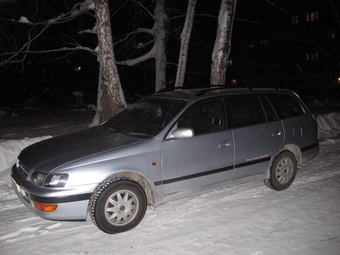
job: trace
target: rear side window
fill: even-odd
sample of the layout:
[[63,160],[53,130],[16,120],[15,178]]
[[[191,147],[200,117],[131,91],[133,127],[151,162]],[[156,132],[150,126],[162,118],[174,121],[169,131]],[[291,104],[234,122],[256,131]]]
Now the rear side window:
[[231,121],[234,128],[258,124],[267,122],[267,120],[261,103],[257,95],[236,95],[234,96],[228,97],[228,102],[231,112],[232,117]]
[[268,96],[278,115],[280,119],[285,119],[298,116],[304,114],[304,112],[301,106],[300,105],[292,96],[288,95],[272,94],[273,95],[268,95]]
[[264,108],[267,117],[267,121],[269,122],[276,121],[278,120],[278,118],[272,106],[269,102],[267,98],[268,97],[263,96],[259,96],[261,100],[263,108]]

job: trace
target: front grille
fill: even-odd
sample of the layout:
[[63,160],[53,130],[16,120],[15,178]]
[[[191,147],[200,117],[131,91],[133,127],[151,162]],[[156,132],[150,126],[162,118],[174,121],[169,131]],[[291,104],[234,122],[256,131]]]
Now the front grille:
[[28,172],[25,168],[25,167],[20,164],[17,166],[17,168],[18,172],[26,179],[28,175]]

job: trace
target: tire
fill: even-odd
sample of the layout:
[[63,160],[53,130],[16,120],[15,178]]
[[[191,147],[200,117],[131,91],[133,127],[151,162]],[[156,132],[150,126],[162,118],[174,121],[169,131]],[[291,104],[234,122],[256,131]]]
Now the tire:
[[278,154],[273,163],[270,170],[270,186],[274,189],[279,191],[287,189],[293,182],[295,178],[297,171],[297,162],[295,157],[294,154],[288,151],[285,151]]
[[147,206],[147,201],[145,193],[142,187],[136,182],[124,177],[117,178],[112,178],[105,181],[100,185],[97,188],[90,199],[89,208],[89,213],[94,224],[101,230],[106,233],[113,234],[124,232],[132,229],[140,223],[145,214]]

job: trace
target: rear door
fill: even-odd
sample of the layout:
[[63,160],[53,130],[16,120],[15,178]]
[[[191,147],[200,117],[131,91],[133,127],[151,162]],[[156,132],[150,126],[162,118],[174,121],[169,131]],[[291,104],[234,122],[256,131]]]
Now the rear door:
[[277,117],[274,111],[265,96],[255,95],[236,95],[228,97],[228,103],[231,115],[231,123],[233,127],[233,132],[235,144],[235,177],[241,177],[263,173],[267,170],[272,156],[276,153],[283,143],[284,139],[284,130],[281,122]]

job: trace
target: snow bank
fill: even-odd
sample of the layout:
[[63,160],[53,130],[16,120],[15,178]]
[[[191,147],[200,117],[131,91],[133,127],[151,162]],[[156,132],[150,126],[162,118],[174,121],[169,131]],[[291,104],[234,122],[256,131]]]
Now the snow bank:
[[340,113],[334,112],[332,113],[320,115],[317,116],[316,120],[318,127],[318,139],[320,140],[324,140],[328,138],[332,138],[336,136],[340,135]]
[[15,163],[17,157],[21,151],[22,150],[26,147],[32,144],[45,139],[50,138],[52,137],[50,136],[42,136],[44,137],[32,138],[27,138],[20,140],[0,140],[0,172],[1,172],[10,167]]

